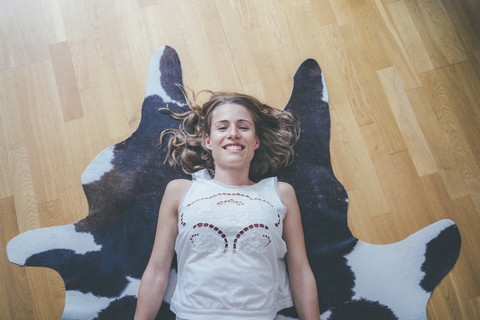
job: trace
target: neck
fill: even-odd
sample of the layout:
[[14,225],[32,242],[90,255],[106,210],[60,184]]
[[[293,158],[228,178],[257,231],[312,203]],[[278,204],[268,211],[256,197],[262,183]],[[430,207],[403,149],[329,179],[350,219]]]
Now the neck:
[[249,178],[249,167],[240,169],[224,169],[216,167],[215,172],[214,180],[226,185],[238,186],[249,185],[254,184]]

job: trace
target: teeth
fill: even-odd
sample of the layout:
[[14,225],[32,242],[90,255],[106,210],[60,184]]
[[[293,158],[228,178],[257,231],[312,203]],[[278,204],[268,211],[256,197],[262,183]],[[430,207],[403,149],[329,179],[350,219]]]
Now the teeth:
[[243,148],[239,145],[230,145],[226,147],[226,150],[240,150]]

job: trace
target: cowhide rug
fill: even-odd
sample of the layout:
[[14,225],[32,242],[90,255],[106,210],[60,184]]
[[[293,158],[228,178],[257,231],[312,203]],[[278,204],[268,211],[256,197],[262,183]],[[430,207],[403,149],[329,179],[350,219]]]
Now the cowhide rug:
[[[7,246],[9,260],[19,265],[48,267],[57,271],[66,283],[66,303],[62,319],[133,319],[138,287],[152,249],[159,205],[166,184],[173,179],[186,177],[179,169],[172,169],[163,163],[165,146],[159,144],[160,132],[166,128],[178,127],[178,122],[159,109],[168,106],[177,111],[186,110],[185,100],[177,84],[182,84],[182,73],[179,59],[174,49],[166,46],[154,52],[148,75],[146,95],[142,109],[142,120],[136,132],[128,139],[104,150],[92,161],[82,176],[82,182],[89,204],[88,217],[73,224],[28,231],[12,239]],[[426,305],[434,288],[455,264],[460,248],[460,236],[455,224],[449,220],[441,220],[399,242],[387,245],[371,245],[353,237],[347,226],[348,195],[333,173],[329,154],[330,120],[327,90],[323,75],[317,63],[310,59],[302,63],[295,75],[292,95],[286,107],[299,118],[302,130],[301,139],[295,147],[296,157],[295,164],[283,173],[280,179],[291,183],[296,190],[302,214],[308,256],[317,281],[322,319],[334,320],[343,319],[426,319]],[[175,319],[168,308],[168,303],[175,280],[175,264],[174,260],[168,292],[157,319]],[[281,312],[277,319],[296,318],[294,308]]]

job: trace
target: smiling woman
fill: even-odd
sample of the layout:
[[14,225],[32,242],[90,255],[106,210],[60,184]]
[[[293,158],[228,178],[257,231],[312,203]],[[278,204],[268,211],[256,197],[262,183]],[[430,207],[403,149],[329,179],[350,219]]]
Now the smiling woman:
[[192,175],[192,180],[173,180],[167,185],[160,208],[154,247],[140,285],[135,319],[154,319],[165,295],[171,263],[175,252],[177,256],[177,280],[170,307],[179,319],[238,319],[273,320],[280,310],[295,306],[301,320],[320,318],[316,282],[307,258],[299,208],[293,188],[288,184],[277,180],[276,175],[293,161],[293,146],[300,134],[296,119],[287,111],[275,109],[261,103],[253,97],[236,93],[212,93],[211,97],[202,107],[188,99],[189,112],[179,114],[167,109],[175,118],[183,120],[180,129],[166,129],[161,136],[171,134],[168,145],[167,162],[181,166],[184,172]]

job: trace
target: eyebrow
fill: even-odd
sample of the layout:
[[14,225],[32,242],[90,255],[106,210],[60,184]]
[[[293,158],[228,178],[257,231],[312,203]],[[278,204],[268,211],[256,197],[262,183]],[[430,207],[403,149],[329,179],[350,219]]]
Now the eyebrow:
[[[215,125],[224,123],[228,123],[231,121],[227,120],[220,120],[216,122]],[[247,123],[252,125],[252,124],[249,120],[245,119],[240,119],[235,122],[247,122]]]

